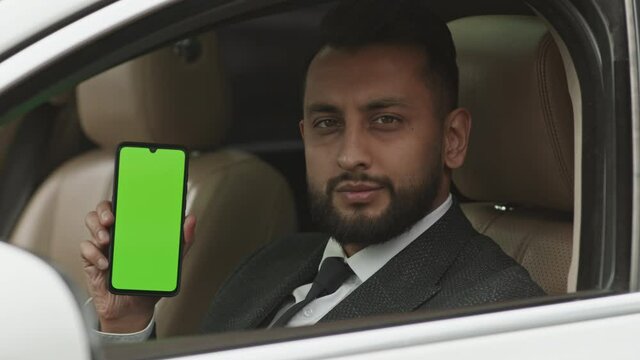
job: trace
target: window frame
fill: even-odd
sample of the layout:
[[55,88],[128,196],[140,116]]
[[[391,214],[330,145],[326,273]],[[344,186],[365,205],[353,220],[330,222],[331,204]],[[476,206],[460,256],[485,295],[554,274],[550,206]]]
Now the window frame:
[[640,250],[640,176],[636,175],[640,173],[640,22],[640,8],[635,0],[625,0],[627,16],[626,20],[627,24],[629,55],[631,106],[632,136],[633,140],[633,171],[634,177],[633,182],[632,239],[630,281],[630,291],[636,291],[640,290]]

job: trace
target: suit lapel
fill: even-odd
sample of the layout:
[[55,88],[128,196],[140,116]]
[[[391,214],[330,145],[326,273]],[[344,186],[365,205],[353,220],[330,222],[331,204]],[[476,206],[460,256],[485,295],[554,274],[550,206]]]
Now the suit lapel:
[[458,253],[474,232],[471,226],[462,213],[455,201],[445,215],[391,260],[382,268],[361,285],[324,317],[321,321],[328,321],[380,314],[410,312],[426,302],[440,290],[439,281],[442,276],[454,261]]
[[312,281],[316,274],[326,244],[327,236],[313,234],[295,236],[279,243],[258,254],[241,265],[231,281],[217,294],[203,323],[203,332],[217,332],[255,328],[268,325],[270,319],[288,296],[299,286]]
[[260,303],[259,310],[247,313],[248,328],[252,328],[267,327],[275,314],[280,309],[287,299],[289,299],[296,288],[304,284],[312,282],[318,271],[318,267],[322,257],[323,252],[326,242],[314,250],[314,252],[292,267],[291,271],[283,272],[278,276],[273,277],[282,279],[277,285],[266,291],[264,297],[260,299],[256,299],[256,303]]

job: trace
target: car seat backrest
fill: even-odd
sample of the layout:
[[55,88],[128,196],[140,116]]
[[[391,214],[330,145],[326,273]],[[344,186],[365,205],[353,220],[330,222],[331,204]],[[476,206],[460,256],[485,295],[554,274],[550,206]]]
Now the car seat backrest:
[[460,73],[460,105],[469,109],[473,119],[469,148],[464,166],[454,172],[454,182],[461,194],[474,201],[462,206],[477,230],[490,236],[509,254],[528,269],[533,278],[550,294],[567,293],[567,279],[572,250],[574,186],[574,141],[573,114],[562,57],[546,25],[539,18],[527,16],[495,16],[466,17],[449,23],[457,50]]
[[200,321],[218,287],[240,259],[273,238],[295,230],[295,215],[293,199],[286,180],[274,169],[248,153],[218,148],[225,135],[229,120],[223,77],[217,59],[215,34],[206,34],[191,44],[199,54],[196,59],[184,57],[175,47],[163,48],[113,68],[80,84],[77,89],[78,106],[84,132],[101,148],[78,156],[57,169],[43,184],[31,200],[11,236],[11,242],[49,258],[79,284],[85,281],[79,254],[79,242],[89,237],[84,225],[84,217],[100,200],[111,199],[115,148],[122,141],[136,141],[181,144],[192,150],[189,167],[187,212],[195,214],[198,219],[195,242],[183,264],[181,290],[179,296],[161,301],[157,311],[157,333],[159,337],[198,332]]
[[192,47],[199,49],[200,55],[194,60],[181,56],[176,47],[164,48],[113,68],[79,85],[77,90],[79,111],[83,128],[90,139],[104,148],[115,148],[122,139],[133,141],[152,141],[160,143],[174,143],[186,145],[193,150],[215,149],[224,139],[230,120],[227,97],[217,51],[215,34],[211,33],[192,41]]

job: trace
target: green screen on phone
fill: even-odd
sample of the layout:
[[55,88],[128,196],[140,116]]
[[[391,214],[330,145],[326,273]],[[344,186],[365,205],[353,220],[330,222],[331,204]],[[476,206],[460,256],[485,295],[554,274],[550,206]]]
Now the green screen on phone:
[[111,285],[113,289],[122,291],[171,292],[178,290],[180,249],[183,215],[185,180],[186,152],[181,149],[141,147],[124,145],[119,148],[116,170],[114,206],[115,220],[113,235],[111,269]]

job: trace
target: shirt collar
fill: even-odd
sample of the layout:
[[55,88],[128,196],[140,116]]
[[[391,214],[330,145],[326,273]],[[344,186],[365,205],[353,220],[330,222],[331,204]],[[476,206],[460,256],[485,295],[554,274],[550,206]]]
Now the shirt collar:
[[368,246],[358,252],[351,257],[347,257],[341,245],[331,236],[325,248],[321,262],[328,257],[340,257],[345,258],[345,262],[349,265],[357,277],[363,282],[384,266],[391,259],[405,248],[421,234],[427,230],[436,222],[448,211],[452,204],[452,197],[450,193],[446,200],[437,208],[428,214],[403,233],[383,243]]

